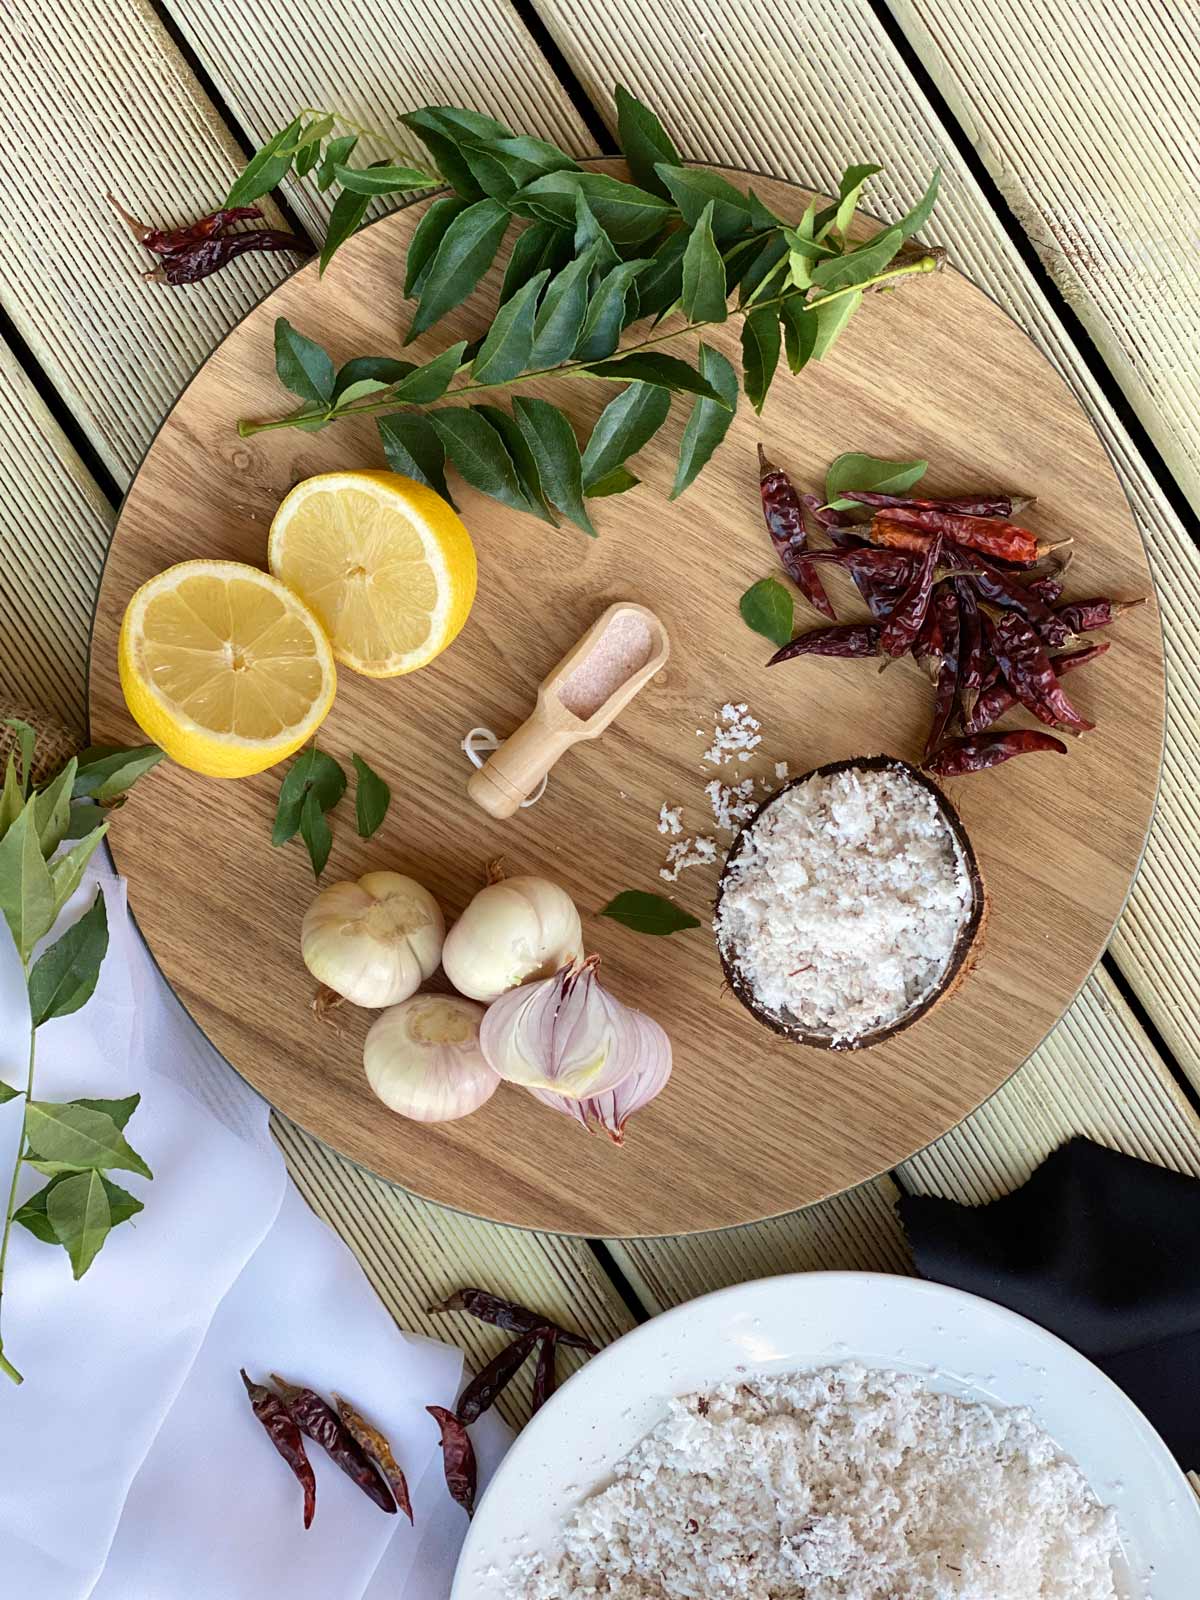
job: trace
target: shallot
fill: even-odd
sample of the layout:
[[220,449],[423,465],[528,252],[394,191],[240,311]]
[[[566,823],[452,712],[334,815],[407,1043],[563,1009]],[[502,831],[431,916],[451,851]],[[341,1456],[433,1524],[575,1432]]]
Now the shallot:
[[554,882],[535,876],[517,876],[490,883],[477,894],[447,935],[441,955],[446,976],[458,992],[486,1003],[533,979],[546,978],[582,957],[582,934],[579,914],[567,893]]
[[391,1109],[416,1121],[435,1122],[455,1120],[477,1110],[492,1097],[501,1080],[486,1063],[479,1048],[479,1032],[485,1009],[475,1002],[454,996],[423,993],[385,1011],[371,1026],[364,1045],[364,1066],[371,1089]]
[[301,933],[301,953],[306,966],[316,979],[334,994],[366,1008],[381,1008],[407,1000],[438,967],[444,936],[444,918],[436,900],[421,884],[398,873],[371,872],[356,880],[334,884],[319,893],[304,916]]

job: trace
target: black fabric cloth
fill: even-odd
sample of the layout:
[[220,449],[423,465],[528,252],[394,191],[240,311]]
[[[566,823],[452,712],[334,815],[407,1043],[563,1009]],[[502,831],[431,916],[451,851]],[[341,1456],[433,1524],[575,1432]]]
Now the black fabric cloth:
[[1200,1470],[1200,1182],[1078,1137],[1054,1151],[1019,1189],[989,1204],[973,1208],[935,1197],[904,1196],[897,1205],[921,1275],[1000,1303],[1049,1329],[1091,1359],[1131,1397],[1163,1437],[1185,1470]]

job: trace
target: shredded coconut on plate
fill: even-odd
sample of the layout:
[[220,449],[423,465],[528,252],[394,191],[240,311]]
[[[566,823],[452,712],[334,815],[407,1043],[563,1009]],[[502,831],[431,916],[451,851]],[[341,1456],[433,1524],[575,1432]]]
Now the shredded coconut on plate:
[[611,1484],[583,1501],[564,1526],[561,1556],[549,1562],[517,1562],[507,1581],[506,1600],[1116,1600],[1113,1561],[1118,1549],[1115,1513],[1099,1505],[1082,1476],[1025,1409],[1004,1409],[931,1391],[916,1377],[849,1366],[734,1383],[671,1401],[667,1417],[617,1466]]
[[928,998],[942,980],[973,907],[973,887],[959,842],[931,792],[899,766],[880,769],[854,768],[814,776],[768,802],[728,865],[715,925],[719,947],[764,1010],[841,1043],[897,1021]]

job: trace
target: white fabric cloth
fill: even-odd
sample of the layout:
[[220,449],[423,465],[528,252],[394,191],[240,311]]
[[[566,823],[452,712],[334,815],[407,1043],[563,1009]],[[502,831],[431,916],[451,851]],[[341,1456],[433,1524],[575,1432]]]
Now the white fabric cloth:
[[[27,1381],[19,1388],[0,1377],[0,1598],[9,1600],[256,1600],[276,1592],[305,1600],[445,1600],[466,1521],[442,1484],[437,1428],[424,1406],[452,1403],[462,1381],[462,1355],[452,1347],[401,1333],[378,1301],[347,1247],[304,1206],[268,1133],[268,1107],[216,1054],[175,1001],[127,916],[122,880],[96,867],[54,932],[85,910],[99,882],[107,902],[111,942],[96,992],[83,1010],[38,1030],[37,1099],[143,1097],[126,1137],[155,1173],[153,1182],[115,1172],[112,1177],[145,1203],[145,1211],[113,1231],[85,1278],[73,1283],[66,1253],[14,1227],[4,1285],[4,1347]],[[251,1413],[238,1368],[260,1382],[273,1370],[294,1381],[344,1393],[390,1437],[413,1490],[417,1526],[376,1509],[314,1444],[308,1449],[317,1475],[317,1515],[309,1532],[302,1529],[300,1489]],[[19,965],[7,937],[0,938],[0,1077],[16,1087],[24,1083],[28,1014]],[[22,1101],[0,1105],[0,1181],[6,1182],[15,1152]],[[475,1431],[482,1469],[497,1462],[510,1437],[503,1425],[487,1417]],[[27,1171],[22,1194],[46,1181]]]

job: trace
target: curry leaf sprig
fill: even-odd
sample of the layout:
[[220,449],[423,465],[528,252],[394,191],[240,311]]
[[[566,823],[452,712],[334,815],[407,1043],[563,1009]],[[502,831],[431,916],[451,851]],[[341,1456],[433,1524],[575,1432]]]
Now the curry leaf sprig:
[[[24,1086],[0,1082],[0,1105],[23,1098],[23,1115],[0,1235],[0,1310],[11,1229],[18,1222],[42,1241],[65,1248],[76,1280],[87,1271],[110,1231],[142,1210],[144,1204],[107,1176],[113,1171],[152,1178],[151,1170],[126,1141],[123,1131],[140,1102],[137,1094],[121,1099],[79,1099],[63,1104],[34,1099],[36,1044],[42,1026],[82,1008],[94,992],[109,940],[105,901],[99,889],[89,909],[34,961],[34,948],[52,928],[81,881],[87,865],[108,828],[105,812],[123,803],[130,786],[163,757],[155,745],[129,749],[92,746],[40,787],[32,781],[37,732],[27,723],[9,718],[19,749],[9,754],[0,799],[0,907],[20,960],[29,999],[30,1025]],[[18,1206],[20,1176],[27,1166],[50,1180]],[[0,1371],[19,1385],[23,1376],[6,1355],[0,1333]]]
[[353,123],[331,111],[306,108],[261,147],[233,184],[224,202],[226,207],[244,206],[267,195],[291,172],[301,179],[310,176],[319,192],[337,188],[318,267],[322,273],[339,246],[358,229],[373,198],[442,187],[444,181],[440,174],[413,165],[405,152],[396,152],[396,159],[380,159],[363,168],[350,166],[350,157],[363,137],[388,145],[389,137]]
[[[374,417],[389,465],[449,498],[448,461],[472,488],[553,525],[558,513],[592,535],[587,500],[629,491],[640,481],[627,464],[666,421],[674,395],[692,399],[671,494],[681,495],[712,457],[732,422],[741,388],[760,412],[782,358],[794,374],[828,354],[867,292],[939,267],[943,252],[911,243],[932,213],[939,177],[901,221],[858,243],[851,228],[864,185],[880,168],[861,164],[848,169],[831,204],[811,203],[800,219],[784,219],[713,171],[686,165],[655,113],[618,86],[618,133],[633,182],[583,168],[563,150],[473,112],[430,106],[400,119],[424,143],[451,192],[432,201],[413,234],[405,263],[404,293],[416,302],[405,344],[425,334],[474,293],[516,226],[493,317],[479,339],[458,342],[424,363],[364,354],[338,367],[327,352],[281,317],[275,327],[276,374],[302,405],[279,419],[238,423],[243,437],[278,428],[317,430],[346,417]],[[582,448],[565,411],[545,399],[521,395],[519,386],[547,378],[620,383],[622,391],[606,406]],[[741,379],[722,352],[701,338],[694,363],[659,347],[724,323],[732,313],[741,317]],[[297,121],[255,157],[259,184],[294,156]],[[395,188],[413,189],[417,167],[391,168]],[[330,170],[346,184],[346,171],[325,149],[316,181]],[[509,410],[494,403],[502,391],[516,391]],[[642,337],[621,343],[635,323],[643,326]],[[333,248],[349,235],[331,224]],[[366,184],[372,168],[350,181]]]

